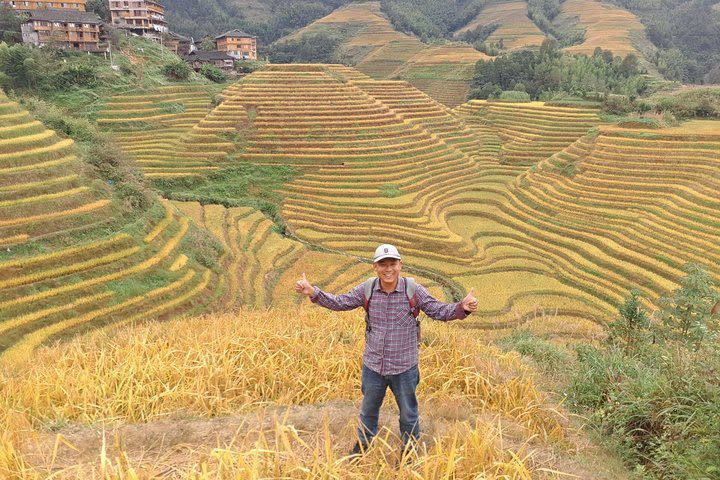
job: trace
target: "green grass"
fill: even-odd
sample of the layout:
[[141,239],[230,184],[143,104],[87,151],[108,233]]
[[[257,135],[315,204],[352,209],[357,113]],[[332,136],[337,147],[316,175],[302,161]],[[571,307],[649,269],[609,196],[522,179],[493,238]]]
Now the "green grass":
[[402,193],[398,186],[394,184],[383,184],[379,189],[380,193],[383,197],[392,198],[398,197],[402,195]]

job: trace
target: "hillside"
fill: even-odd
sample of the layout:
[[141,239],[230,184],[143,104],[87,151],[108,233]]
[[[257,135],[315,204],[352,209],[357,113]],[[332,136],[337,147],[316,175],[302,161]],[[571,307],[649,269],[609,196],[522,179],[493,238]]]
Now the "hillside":
[[414,36],[398,32],[382,12],[380,2],[354,3],[339,9],[291,35],[278,41],[280,45],[294,42],[303,37],[323,33],[337,35],[341,40],[341,60],[354,65],[360,71],[375,79],[395,79],[406,80],[448,106],[453,107],[462,103],[466,98],[476,61],[490,58],[466,44],[452,43],[429,46]]
[[[718,163],[716,122],[702,123],[703,135],[693,133],[700,123],[673,130],[624,130],[605,125],[594,107],[553,106],[539,102],[521,103],[473,101],[451,111],[402,80],[374,80],[348,67],[313,65],[276,65],[251,75],[222,92],[223,102],[188,132],[220,132],[224,126],[242,133],[242,142],[229,146],[231,154],[219,157],[206,147],[196,150],[195,157],[209,156],[192,174],[207,184],[224,178],[205,169],[227,169],[236,162],[267,168],[292,167],[297,173],[282,184],[279,214],[287,232],[301,240],[353,258],[364,258],[377,242],[396,242],[417,272],[455,293],[473,286],[490,293],[473,325],[479,328],[498,328],[526,322],[535,331],[560,337],[599,338],[605,323],[631,288],[639,288],[651,303],[678,284],[683,263],[703,260],[694,249],[677,241],[670,231],[697,238],[710,255],[718,209],[710,199],[712,176],[697,182],[692,176]],[[261,305],[270,305],[292,281],[291,257],[257,260],[253,272],[267,271],[269,279],[254,289]],[[189,175],[189,167],[175,161],[168,167],[153,166],[152,152],[129,149],[150,177],[174,178]],[[182,141],[162,146],[167,158],[184,158],[186,145]],[[687,169],[679,173],[661,159],[683,158]],[[348,286],[368,273],[361,263],[342,286]],[[193,217],[213,230],[213,224],[194,207]],[[241,231],[227,234],[215,229],[217,238],[242,238]],[[644,176],[642,164],[652,160],[653,177]],[[338,256],[323,265],[348,264]],[[190,200],[178,186],[173,195]],[[234,284],[253,284],[239,275]],[[630,208],[641,197],[643,207]],[[553,312],[550,320],[537,312]],[[387,218],[388,207],[398,214]],[[228,216],[221,209],[211,215]],[[211,127],[209,118],[220,122]]]
[[[196,260],[202,249],[185,244],[190,237],[199,243],[204,236],[168,203],[144,199],[139,187],[118,176],[107,182],[97,178],[72,140],[60,137],[3,95],[1,99],[0,129],[3,133],[2,146],[0,240],[4,248],[0,255],[0,298],[3,339],[0,345],[3,359],[28,356],[38,345],[64,335],[115,322],[128,323],[140,318],[151,318],[171,312],[207,306],[213,295],[209,285],[215,274]],[[180,266],[178,258],[191,259]]]

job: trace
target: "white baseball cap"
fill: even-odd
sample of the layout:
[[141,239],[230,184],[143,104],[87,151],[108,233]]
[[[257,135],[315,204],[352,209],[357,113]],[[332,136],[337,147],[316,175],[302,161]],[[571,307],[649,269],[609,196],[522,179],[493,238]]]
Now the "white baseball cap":
[[401,259],[400,255],[396,247],[392,245],[388,244],[383,244],[378,246],[375,252],[373,259],[373,263],[374,263],[386,258],[391,258],[399,260]]

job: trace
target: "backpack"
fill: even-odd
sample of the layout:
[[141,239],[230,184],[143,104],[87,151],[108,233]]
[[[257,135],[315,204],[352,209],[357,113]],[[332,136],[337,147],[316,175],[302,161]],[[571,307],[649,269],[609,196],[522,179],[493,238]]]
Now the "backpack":
[[[405,283],[405,293],[411,308],[411,312],[416,321],[418,342],[420,344],[420,323],[419,318],[420,310],[417,293],[417,284],[414,278],[404,277]],[[371,277],[363,283],[364,295],[364,309],[366,313],[365,317],[366,325],[366,332],[370,332],[369,315],[369,304],[378,281],[378,277]]]

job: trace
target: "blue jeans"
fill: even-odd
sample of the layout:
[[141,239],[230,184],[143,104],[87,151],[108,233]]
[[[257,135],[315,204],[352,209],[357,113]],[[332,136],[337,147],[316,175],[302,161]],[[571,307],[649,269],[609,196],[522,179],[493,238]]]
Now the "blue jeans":
[[417,365],[402,373],[394,375],[381,375],[363,365],[361,389],[363,396],[360,412],[360,424],[358,428],[358,437],[363,446],[367,447],[378,431],[378,425],[379,411],[384,399],[388,385],[395,397],[400,412],[399,425],[402,440],[406,445],[411,441],[420,437],[420,427],[416,389],[419,382],[419,369]]

